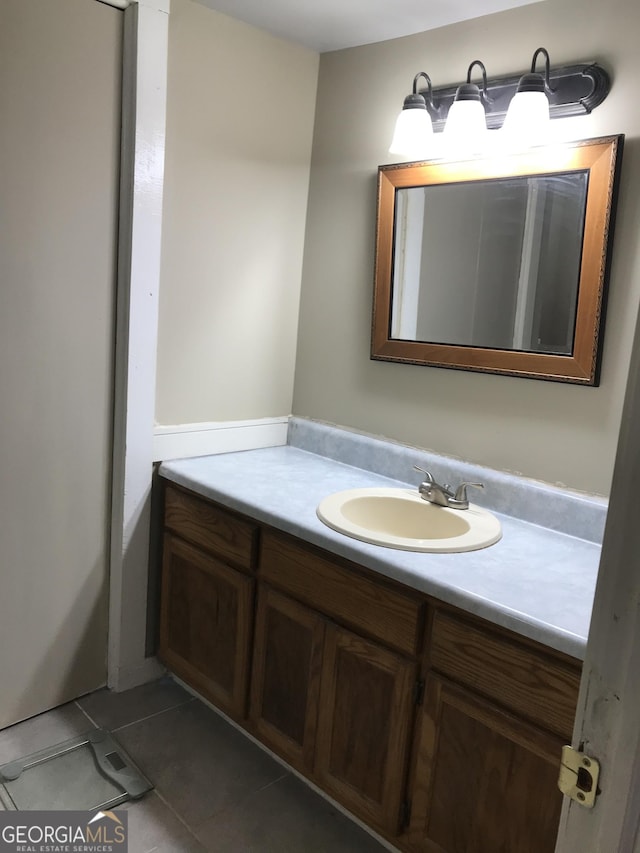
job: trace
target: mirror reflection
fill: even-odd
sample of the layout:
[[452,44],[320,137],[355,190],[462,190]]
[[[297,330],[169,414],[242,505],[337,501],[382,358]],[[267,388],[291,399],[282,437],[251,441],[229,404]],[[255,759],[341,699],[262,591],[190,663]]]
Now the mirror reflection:
[[391,337],[395,339],[539,352],[572,354],[588,179],[587,171],[396,189]]

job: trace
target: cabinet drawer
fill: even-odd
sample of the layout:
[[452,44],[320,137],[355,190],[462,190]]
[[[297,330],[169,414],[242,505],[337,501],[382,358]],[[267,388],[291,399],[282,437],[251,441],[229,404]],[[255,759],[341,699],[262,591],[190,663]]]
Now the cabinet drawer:
[[404,595],[389,584],[362,576],[359,572],[344,567],[314,550],[303,548],[288,538],[266,531],[262,537],[260,568],[260,577],[328,616],[359,630],[395,649],[412,656],[420,651],[424,606],[423,602],[409,595]]
[[165,491],[165,511],[164,522],[165,526],[184,539],[207,550],[240,568],[247,570],[254,568],[257,554],[258,527],[206,501],[168,485]]
[[547,729],[568,738],[572,733],[580,679],[580,668],[558,660],[543,650],[537,651],[500,634],[485,630],[438,610],[434,618],[430,650],[431,663],[434,669],[490,698]]

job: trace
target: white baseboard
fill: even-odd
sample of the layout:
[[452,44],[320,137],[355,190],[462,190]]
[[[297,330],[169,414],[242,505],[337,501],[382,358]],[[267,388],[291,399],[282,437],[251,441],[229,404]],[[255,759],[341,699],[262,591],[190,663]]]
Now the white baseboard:
[[122,692],[159,678],[166,672],[166,668],[165,668],[155,656],[146,658],[138,664],[127,665],[109,673],[108,687],[115,692]]
[[153,461],[162,461],[277,446],[286,445],[289,416],[278,417],[252,420],[174,425],[170,426],[159,425],[154,428],[153,451]]

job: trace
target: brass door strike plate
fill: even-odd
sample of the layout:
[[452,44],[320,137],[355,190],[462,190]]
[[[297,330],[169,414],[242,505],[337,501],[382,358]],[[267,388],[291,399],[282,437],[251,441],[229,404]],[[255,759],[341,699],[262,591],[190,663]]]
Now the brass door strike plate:
[[562,751],[561,764],[558,785],[562,793],[587,808],[593,808],[598,791],[597,787],[600,769],[600,765],[597,759],[588,756],[570,746],[563,746]]

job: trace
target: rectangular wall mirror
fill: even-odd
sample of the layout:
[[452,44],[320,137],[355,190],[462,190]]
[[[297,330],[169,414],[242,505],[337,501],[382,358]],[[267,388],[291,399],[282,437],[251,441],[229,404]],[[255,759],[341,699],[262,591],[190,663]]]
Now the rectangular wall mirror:
[[604,306],[616,187],[623,140],[622,135],[531,149],[526,152],[458,162],[439,161],[381,166],[378,171],[378,206],[371,358],[594,385],[598,382]]

